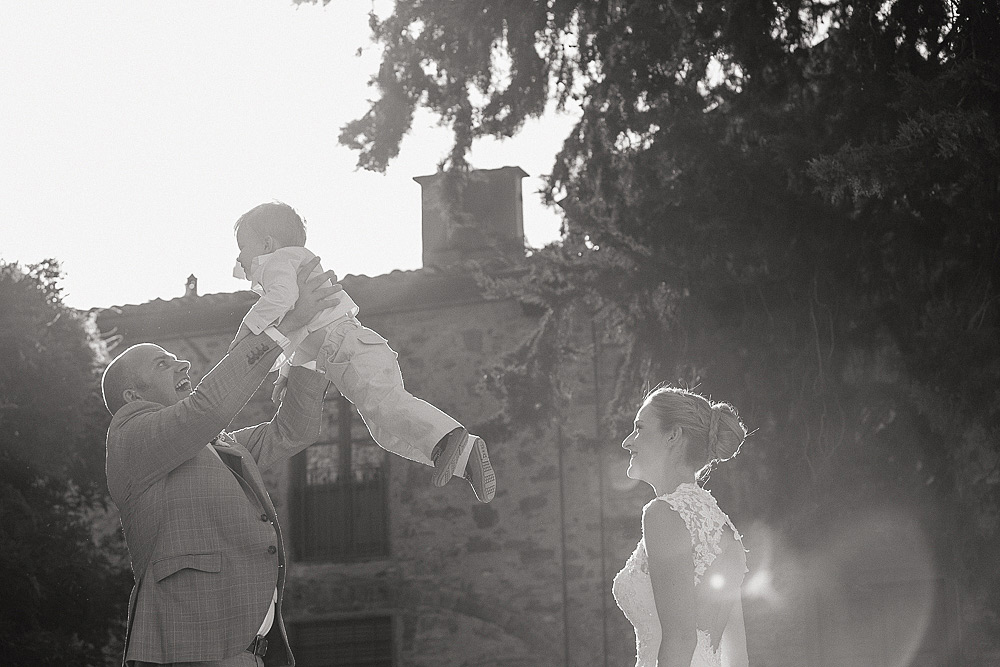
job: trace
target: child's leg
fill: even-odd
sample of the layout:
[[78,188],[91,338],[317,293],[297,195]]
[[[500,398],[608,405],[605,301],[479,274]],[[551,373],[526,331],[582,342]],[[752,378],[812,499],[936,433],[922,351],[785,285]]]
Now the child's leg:
[[327,328],[321,328],[308,334],[298,346],[295,351],[296,355],[305,360],[314,360],[316,359],[328,333]]
[[325,369],[327,376],[348,400],[356,406],[372,436],[382,448],[405,458],[432,466],[435,446],[449,434],[461,428],[461,424],[429,403],[415,397],[405,390],[396,354],[381,336],[352,319],[330,325],[316,363]]

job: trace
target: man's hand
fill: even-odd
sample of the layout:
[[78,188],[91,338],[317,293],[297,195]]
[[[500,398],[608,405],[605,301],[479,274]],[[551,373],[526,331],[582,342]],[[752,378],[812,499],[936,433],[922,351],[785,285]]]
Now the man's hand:
[[309,276],[320,261],[320,257],[315,257],[299,267],[297,274],[297,280],[299,295],[293,309],[288,312],[277,327],[278,331],[287,336],[290,333],[305,326],[322,310],[336,306],[340,301],[340,297],[336,294],[344,289],[337,282],[337,277],[334,271],[330,270],[311,278]]
[[287,376],[279,374],[275,381],[272,393],[272,401],[275,406],[279,406],[285,394],[288,381]]

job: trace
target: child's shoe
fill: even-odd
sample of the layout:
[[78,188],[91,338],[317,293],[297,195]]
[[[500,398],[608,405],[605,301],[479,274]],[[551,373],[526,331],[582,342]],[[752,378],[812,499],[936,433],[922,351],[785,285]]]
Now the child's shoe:
[[443,445],[439,443],[432,455],[433,464],[435,469],[432,480],[435,486],[444,487],[455,473],[456,467],[469,434],[465,428],[460,427],[453,430],[442,439]]
[[469,457],[463,477],[470,483],[478,499],[484,503],[488,503],[493,499],[496,489],[496,480],[495,473],[490,462],[486,444],[483,439],[477,436],[469,436],[474,439],[473,449]]

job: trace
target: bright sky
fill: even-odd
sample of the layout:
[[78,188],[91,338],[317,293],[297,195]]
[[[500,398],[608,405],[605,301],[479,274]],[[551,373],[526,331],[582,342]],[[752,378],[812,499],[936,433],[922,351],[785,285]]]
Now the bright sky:
[[[420,114],[385,176],[355,169],[357,155],[336,143],[341,126],[365,112],[369,78],[377,69],[380,51],[370,43],[366,16],[372,4],[356,0],[334,0],[328,5],[294,6],[290,0],[218,0],[199,2],[101,0],[75,3],[43,0],[5,4],[0,34],[0,259],[28,264],[51,256],[62,262],[66,303],[81,309],[180,297],[187,275],[196,274],[201,294],[239,290],[248,284],[230,277],[237,251],[231,227],[239,215],[258,203],[276,198],[295,206],[308,221],[309,245],[337,274],[378,274],[420,267],[420,187],[411,177],[433,173],[450,146],[451,135],[428,114]],[[538,247],[558,237],[559,216],[542,205],[537,191],[573,121],[562,114],[529,124],[514,140],[477,142],[469,159],[475,168],[517,165],[530,174],[523,182],[527,243]]]

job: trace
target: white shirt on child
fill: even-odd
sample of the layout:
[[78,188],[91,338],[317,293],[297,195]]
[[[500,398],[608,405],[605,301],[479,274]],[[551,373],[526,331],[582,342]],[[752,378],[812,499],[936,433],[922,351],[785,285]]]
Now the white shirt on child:
[[[279,323],[286,313],[292,309],[298,297],[297,269],[316,255],[303,246],[286,246],[271,253],[255,257],[251,263],[250,276],[246,275],[241,266],[237,263],[234,269],[234,277],[250,280],[252,290],[262,296],[243,319],[243,323],[255,334],[259,334],[270,325]],[[312,332],[325,327],[337,320],[358,315],[359,309],[347,293],[342,291],[338,293],[340,301],[336,306],[322,310],[304,327],[288,334],[291,345],[285,354],[281,355],[272,369],[279,367],[290,357],[293,350]],[[323,272],[322,265],[317,265],[312,272],[311,277]]]

